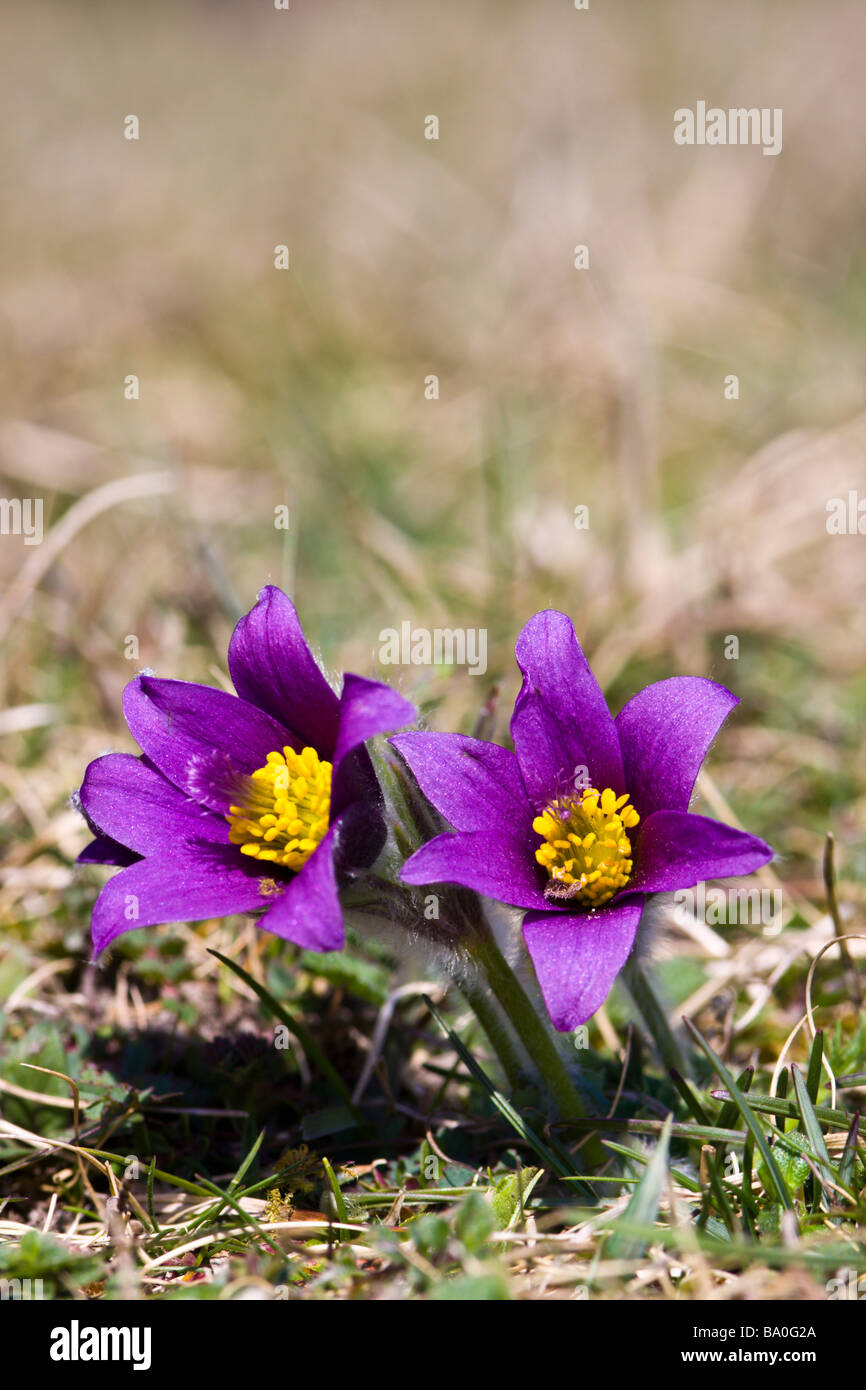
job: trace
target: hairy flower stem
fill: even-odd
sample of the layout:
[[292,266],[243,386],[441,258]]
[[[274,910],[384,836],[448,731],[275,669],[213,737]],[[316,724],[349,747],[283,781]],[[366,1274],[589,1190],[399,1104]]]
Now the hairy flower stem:
[[[417,890],[370,875],[344,901],[352,904],[347,919],[357,926],[390,916],[392,925],[419,943],[426,941],[434,957],[444,953],[460,989],[475,1014],[497,1055],[510,1085],[514,1088],[526,1074],[525,1058],[541,1084],[560,1121],[585,1118],[588,1112],[576,1089],[561,1054],[542,1017],[501,952],[476,894],[461,888],[440,886],[437,895],[441,916],[426,921]],[[583,1142],[582,1153],[592,1166],[601,1166],[609,1158],[594,1135]]]
[[511,1089],[515,1090],[525,1079],[526,1065],[512,1030],[493,1000],[485,983],[473,970],[463,971],[458,982],[460,990],[476,1017],[499,1061]]
[[[553,1102],[561,1120],[582,1119],[588,1113],[576,1090],[557,1047],[517,978],[510,968],[489,931],[479,932],[476,927],[471,948],[472,957],[486,978],[496,998],[512,1023]],[[596,1138],[592,1137],[583,1144],[584,1155],[591,1164],[599,1165],[606,1161],[607,1156]]]
[[668,1021],[666,1013],[654,990],[650,976],[640,959],[633,953],[629,958],[622,970],[621,977],[654,1042],[665,1065],[669,1070],[675,1070],[685,1076],[693,1076],[693,1069],[688,1063]]
[[442,919],[426,920],[417,890],[371,875],[349,893],[344,894],[344,912],[348,923],[360,931],[395,927],[404,934],[403,939],[426,945],[432,960],[441,967],[444,953],[446,966],[475,1015],[499,1060],[511,1088],[516,1089],[525,1079],[531,1068],[527,1052],[520,1044],[519,1037],[501,1006],[491,994],[490,988],[480,974],[473,955],[466,952],[466,939],[473,941],[479,930],[488,932],[487,923],[465,930],[464,921],[471,913],[471,896],[462,890],[447,890],[440,895],[445,910]]

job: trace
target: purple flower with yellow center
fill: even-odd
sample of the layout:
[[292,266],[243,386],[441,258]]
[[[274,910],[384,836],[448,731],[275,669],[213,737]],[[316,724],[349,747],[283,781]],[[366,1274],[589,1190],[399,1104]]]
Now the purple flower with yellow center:
[[313,951],[329,951],[345,944],[339,890],[342,875],[373,863],[386,839],[381,796],[364,744],[368,739],[412,722],[415,709],[387,685],[346,673],[339,697],[321,672],[304,637],[293,603],[279,588],[267,586],[233,632],[227,661],[237,695],[197,684],[139,675],[124,690],[124,716],[144,756],[109,754],[90,762],[80,792],[80,805],[96,837],[78,861],[125,866],[104,887],[93,909],[92,934],[96,954],[124,931],[158,923],[199,920],[235,913],[262,912],[260,926]]
[[551,1018],[557,1030],[568,1031],[587,1020],[600,1007],[631,952],[646,895],[689,888],[704,880],[752,873],[773,856],[762,840],[688,810],[692,790],[709,745],[738,698],[722,686],[705,678],[683,677],[664,680],[643,689],[613,719],[566,615],[549,610],[532,617],[519,637],[515,653],[524,678],[510,725],[514,750],[456,734],[408,733],[392,738],[426,796],[455,829],[424,844],[404,865],[402,876],[410,884],[458,883],[496,901],[524,909],[523,934]]

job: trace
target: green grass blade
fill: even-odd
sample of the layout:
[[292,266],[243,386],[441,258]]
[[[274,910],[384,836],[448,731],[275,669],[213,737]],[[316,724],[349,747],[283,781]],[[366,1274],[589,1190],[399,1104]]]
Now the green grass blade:
[[[331,1193],[333,1197],[337,1220],[344,1228],[348,1223],[348,1216],[344,1198],[338,1181],[329,1160],[323,1156],[321,1160],[328,1182]],[[343,1240],[349,1232],[341,1231],[338,1235],[338,1240]]]
[[[718,1126],[723,1129],[732,1128],[737,1118],[738,1108],[734,1100],[727,1100],[723,1105],[717,1120]],[[750,1089],[754,1075],[754,1067],[749,1067],[744,1069],[737,1078],[737,1085],[742,1093],[746,1094]]]
[[674,1085],[695,1120],[700,1124],[707,1125],[711,1123],[709,1116],[694,1092],[690,1083],[675,1068],[671,1068],[669,1074]]
[[[749,1105],[754,1111],[776,1117],[783,1121],[787,1119],[799,1119],[800,1113],[796,1104],[790,1100],[749,1093]],[[848,1129],[855,1112],[816,1105],[814,1109],[817,1117],[822,1123]],[[721,1089],[708,1092],[715,1099],[726,1100],[730,1098],[728,1093]],[[787,1071],[781,1074],[787,1080]],[[784,1129],[783,1123],[778,1127]]]
[[243,1208],[240,1202],[230,1193],[223,1191],[215,1184],[198,1174],[198,1179],[209,1191],[213,1195],[221,1199],[218,1204],[220,1211],[225,1204],[231,1207],[244,1223],[248,1225],[269,1252],[279,1253],[278,1247],[274,1245],[273,1238],[263,1229],[252,1215]]
[[159,1224],[155,1216],[153,1195],[155,1168],[155,1156],[153,1156],[148,1167],[147,1182],[147,1208],[150,1221],[153,1232],[158,1235],[160,1232]]
[[852,1194],[855,1200],[859,1200],[859,1194],[854,1191],[855,1161],[857,1156],[860,1115],[856,1114],[849,1129],[838,1170],[838,1179],[839,1185]]
[[[238,1189],[244,1177],[260,1148],[266,1131],[262,1129],[253,1145],[241,1163],[229,1185],[229,1192],[238,1197]],[[203,1213],[193,1222],[192,1226],[206,1225],[217,1218],[223,1212],[225,1201],[220,1201]]]
[[643,1175],[605,1248],[605,1254],[612,1258],[636,1259],[643,1254],[649,1242],[644,1236],[626,1229],[631,1226],[642,1228],[652,1227],[658,1215],[659,1203],[668,1175],[668,1154],[673,1120],[670,1114],[664,1124],[659,1140]]
[[843,1088],[860,1086],[866,1083],[866,1072],[859,1072],[847,1074],[840,1076],[836,1079],[836,1084],[837,1090]]
[[[589,1117],[583,1120],[568,1122],[569,1130],[593,1129],[601,1132],[628,1133],[657,1136],[662,1132],[664,1122],[659,1120],[641,1119],[620,1119],[604,1117]],[[676,1121],[672,1124],[671,1137],[694,1142],[726,1143],[739,1146],[744,1143],[746,1136],[744,1130],[724,1129],[716,1127]]]
[[818,1030],[812,1045],[807,1068],[806,1087],[809,1098],[813,1106],[817,1103],[820,1085],[823,1055],[823,1031]]
[[534,1151],[544,1164],[560,1177],[577,1176],[575,1169],[568,1167],[560,1156],[551,1150],[507,1100],[493,1085],[489,1078],[462,1041],[448,1025],[428,996],[422,995],[432,1015],[473,1076],[489,1095],[494,1105],[516,1132]]
[[739,1111],[747,1128],[752,1134],[757,1148],[765,1165],[777,1199],[786,1210],[794,1212],[793,1201],[760,1124],[733,1076],[691,1020],[686,1018],[684,1022],[690,1034],[702,1049],[731,1095],[733,1104]]
[[758,1209],[752,1193],[752,1178],[754,1163],[754,1138],[750,1132],[744,1144],[742,1166],[742,1183],[741,1194],[743,1225],[745,1234],[754,1238],[756,1229],[755,1225]]
[[[705,1146],[706,1166],[709,1177],[710,1193],[715,1200],[716,1206],[721,1215],[722,1221],[728,1233],[733,1237],[736,1233],[736,1222],[733,1210],[724,1188],[722,1179],[719,1169],[719,1157],[715,1150],[712,1146]],[[704,1207],[703,1224],[706,1224],[711,1214],[708,1201]]]
[[832,1188],[827,1186],[823,1179],[832,1177],[832,1170],[829,1155],[821,1128],[807,1087],[807,1083],[797,1064],[792,1064],[791,1071],[795,1095],[799,1109],[802,1128],[807,1137],[812,1148],[812,1152],[821,1178],[821,1186],[828,1200],[832,1200]]
[[234,1191],[239,1186],[256,1156],[261,1146],[266,1132],[263,1127],[254,1143],[237,1170],[235,1175],[230,1184],[230,1191]]
[[[199,1183],[194,1183],[161,1169],[153,1167],[153,1177],[158,1180],[194,1196],[202,1198],[210,1195],[208,1189]],[[97,1158],[119,1164],[122,1171],[126,1166],[127,1160],[126,1156],[103,1150],[82,1146],[82,1152]]]
[[[777,1100],[781,1102],[785,1102],[787,1094],[789,1077],[787,1070],[783,1069],[778,1080],[776,1094]],[[776,1127],[783,1133],[785,1129],[784,1119],[779,1112],[775,1112],[777,1116]],[[793,1115],[793,1106],[791,1112]]]
[[[629,1160],[634,1161],[645,1167],[651,1161],[648,1156],[611,1141],[602,1141],[606,1148]],[[671,1174],[681,1186],[697,1195],[701,1192],[700,1184],[690,1176],[671,1166],[670,1170]]]

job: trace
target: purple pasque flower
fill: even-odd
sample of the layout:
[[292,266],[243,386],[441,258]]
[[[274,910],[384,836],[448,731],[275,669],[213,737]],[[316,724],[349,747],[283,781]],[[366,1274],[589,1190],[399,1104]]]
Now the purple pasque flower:
[[79,803],[96,837],[78,861],[125,866],[103,888],[93,910],[92,933],[96,954],[122,932],[141,926],[265,910],[259,925],[302,946],[319,951],[339,949],[345,941],[337,884],[341,871],[370,865],[385,841],[381,796],[364,744],[367,739],[411,722],[415,709],[388,686],[347,673],[339,697],[320,670],[303,635],[294,605],[278,587],[266,586],[252,610],[236,624],[227,660],[237,695],[193,683],[139,676],[124,689],[124,716],[144,755],[108,754],[88,764]]
[[392,739],[425,794],[455,829],[430,840],[405,863],[402,878],[411,884],[458,883],[492,899],[524,909],[523,934],[551,1019],[558,1030],[569,1031],[589,1018],[603,1002],[631,951],[646,895],[691,887],[707,879],[749,874],[772,858],[772,850],[762,840],[688,810],[694,783],[711,741],[738,698],[708,678],[676,677],[645,687],[613,719],[566,615],[549,609],[531,618],[518,639],[516,657],[524,677],[510,725],[515,752],[456,734],[408,733]]

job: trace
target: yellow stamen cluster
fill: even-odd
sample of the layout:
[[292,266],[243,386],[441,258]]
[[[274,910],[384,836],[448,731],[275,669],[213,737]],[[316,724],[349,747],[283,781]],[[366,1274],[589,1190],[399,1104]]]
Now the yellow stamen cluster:
[[301,869],[326,834],[329,822],[332,764],[320,759],[314,748],[306,747],[299,753],[286,746],[281,752],[269,752],[265,766],[254,771],[246,781],[245,804],[229,806],[229,841],[240,848],[241,852],[258,860],[282,865],[296,871]]
[[606,902],[627,884],[633,868],[631,844],[626,831],[638,825],[639,817],[626,794],[619,796],[609,787],[600,792],[591,787],[573,797],[554,800],[533,822],[533,829],[545,839],[534,857],[548,872],[551,880],[546,895],[553,899],[570,899],[594,909]]

